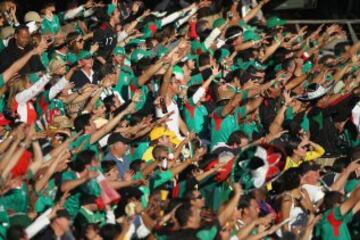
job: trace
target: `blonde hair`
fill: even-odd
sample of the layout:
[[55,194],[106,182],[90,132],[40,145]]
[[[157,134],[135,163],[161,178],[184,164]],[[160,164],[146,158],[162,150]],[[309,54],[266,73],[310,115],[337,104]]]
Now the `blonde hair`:
[[26,89],[27,88],[26,85],[28,81],[28,78],[24,76],[25,77],[20,77],[17,79],[13,81],[9,84],[9,95],[8,102],[8,106],[10,109],[13,102],[16,95],[17,94],[22,91]]

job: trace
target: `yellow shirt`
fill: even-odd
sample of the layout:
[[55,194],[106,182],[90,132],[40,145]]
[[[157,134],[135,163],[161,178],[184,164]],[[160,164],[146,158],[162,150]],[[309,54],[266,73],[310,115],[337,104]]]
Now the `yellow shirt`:
[[146,162],[149,161],[153,161],[154,159],[153,154],[152,156],[152,152],[154,148],[154,146],[150,146],[144,153],[142,159],[142,160]]
[[324,148],[320,147],[317,148],[316,147],[314,151],[310,151],[306,152],[305,158],[297,162],[292,159],[291,157],[287,157],[286,162],[285,169],[283,170],[286,170],[290,168],[299,167],[300,164],[305,161],[310,161],[318,158],[322,156],[325,152]]

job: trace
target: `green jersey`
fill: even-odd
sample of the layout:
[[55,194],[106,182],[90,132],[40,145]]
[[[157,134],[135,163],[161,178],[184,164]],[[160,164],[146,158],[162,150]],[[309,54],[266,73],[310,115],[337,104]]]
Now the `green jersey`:
[[324,214],[319,224],[320,233],[321,239],[326,240],[351,240],[351,237],[347,224],[351,222],[353,215],[351,211],[348,213],[344,215],[341,214],[340,207],[336,207],[335,209],[331,209],[324,213]]
[[48,17],[44,17],[41,24],[41,32],[43,33],[47,33],[56,34],[60,32],[61,28],[61,26],[59,18],[57,15],[53,15],[53,16],[50,20]]
[[228,139],[232,132],[233,132],[239,129],[239,126],[240,120],[245,118],[246,116],[246,106],[237,107],[233,112],[224,117],[222,115],[224,108],[223,106],[218,106],[214,111],[212,115],[211,124],[211,142],[212,146],[213,146],[221,142],[227,142]]

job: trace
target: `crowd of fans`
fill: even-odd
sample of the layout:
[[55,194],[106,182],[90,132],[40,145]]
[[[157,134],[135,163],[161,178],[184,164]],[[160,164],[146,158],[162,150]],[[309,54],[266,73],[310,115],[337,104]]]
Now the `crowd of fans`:
[[264,239],[318,239],[335,240],[360,239],[360,96],[360,43],[349,42],[346,33],[340,25],[322,25],[312,30],[305,25],[297,29],[262,9],[270,0],[154,1],[150,10],[140,1],[125,0],[108,2],[87,1],[83,3],[72,1],[65,12],[58,12],[53,2],[48,1],[38,12],[30,11],[21,19],[17,19],[16,4],[11,0],[4,0],[0,7],[0,239],[17,240],[86,239],[90,240],[155,239],[249,240]]

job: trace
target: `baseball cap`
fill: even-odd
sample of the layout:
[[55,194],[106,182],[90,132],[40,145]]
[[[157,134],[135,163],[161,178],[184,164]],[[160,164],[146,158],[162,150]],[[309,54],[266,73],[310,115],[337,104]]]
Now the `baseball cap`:
[[272,17],[268,19],[266,24],[268,28],[273,28],[277,26],[282,26],[286,24],[287,22],[285,20],[279,19],[281,18],[274,16],[276,17]]
[[107,142],[108,145],[111,145],[118,142],[123,142],[121,143],[127,144],[131,143],[131,139],[129,139],[123,136],[122,134],[118,133],[114,133],[110,135]]
[[24,22],[26,23],[33,22],[33,21],[37,23],[41,23],[42,20],[39,14],[35,11],[30,11],[26,13],[24,17]]
[[135,49],[131,55],[131,61],[135,63],[139,62],[141,59],[146,58],[150,58],[152,56],[152,52],[151,51],[147,51],[143,49]]

